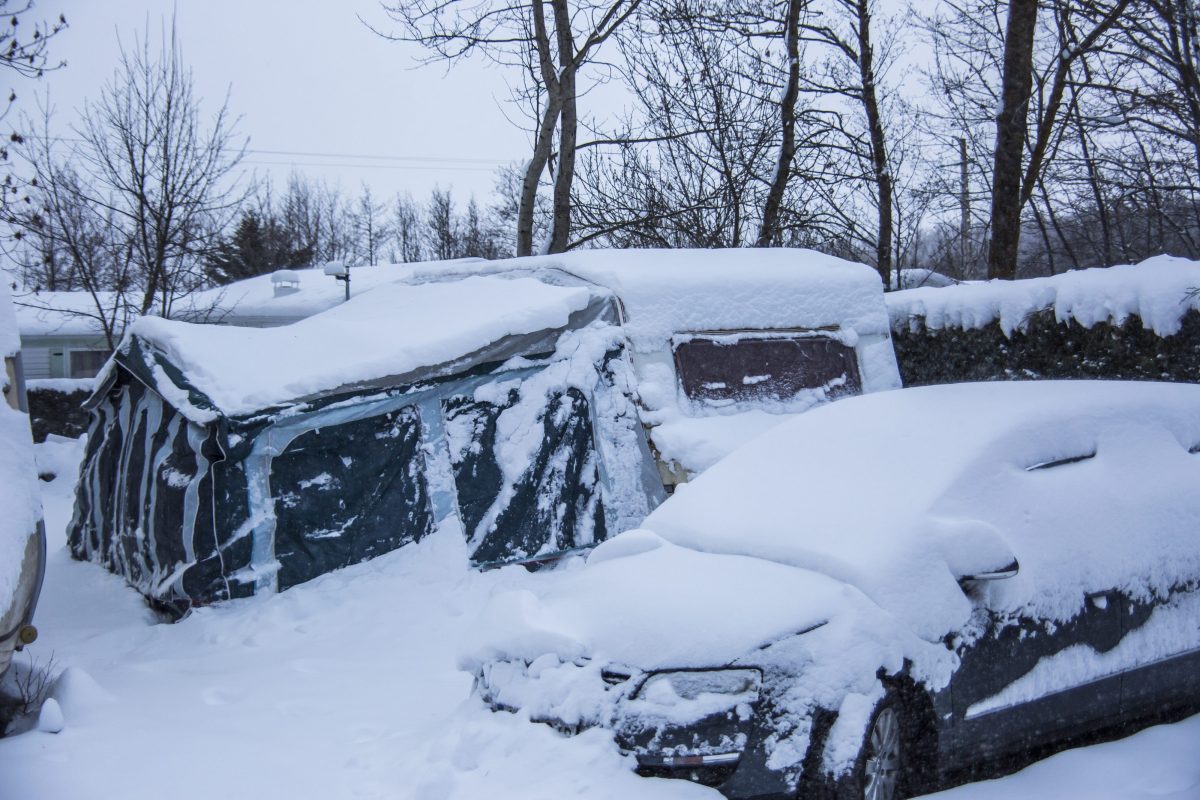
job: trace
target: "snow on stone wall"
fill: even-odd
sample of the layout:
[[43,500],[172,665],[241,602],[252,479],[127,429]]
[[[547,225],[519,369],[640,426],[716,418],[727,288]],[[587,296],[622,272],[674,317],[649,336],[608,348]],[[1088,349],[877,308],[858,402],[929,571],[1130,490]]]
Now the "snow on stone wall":
[[1073,271],[1050,277],[1011,281],[974,282],[945,287],[924,287],[891,293],[885,297],[893,330],[981,329],[996,321],[1007,337],[1022,329],[1033,314],[1051,307],[1058,323],[1073,321],[1088,329],[1103,321],[1120,326],[1132,315],[1141,319],[1143,325],[1161,337],[1176,334],[1187,311],[1200,309],[1200,262],[1163,255],[1136,264]]

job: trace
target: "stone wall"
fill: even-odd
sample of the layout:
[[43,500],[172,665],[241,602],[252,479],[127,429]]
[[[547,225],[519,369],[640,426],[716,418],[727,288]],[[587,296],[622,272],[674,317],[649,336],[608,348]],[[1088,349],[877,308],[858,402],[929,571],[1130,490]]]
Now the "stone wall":
[[1129,317],[1122,326],[1102,322],[1088,329],[1073,321],[1058,323],[1051,308],[1032,314],[1023,330],[1014,331],[1011,339],[1004,334],[997,321],[979,329],[926,330],[918,317],[915,332],[910,325],[896,319],[900,329],[892,334],[903,383],[910,386],[969,381],[1068,378],[1100,378],[1200,382],[1200,311],[1187,311],[1178,334],[1161,337],[1143,326],[1139,317]]

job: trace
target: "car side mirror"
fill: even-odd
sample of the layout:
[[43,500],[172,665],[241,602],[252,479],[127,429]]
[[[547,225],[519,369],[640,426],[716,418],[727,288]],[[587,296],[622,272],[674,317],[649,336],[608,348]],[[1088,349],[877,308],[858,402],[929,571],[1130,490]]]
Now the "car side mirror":
[[977,601],[981,599],[982,585],[987,582],[1009,579],[1017,575],[1019,571],[1019,563],[1014,559],[1008,565],[998,569],[992,569],[958,577],[958,584],[964,594],[973,600]]
[[959,580],[960,584],[964,582],[990,581],[1008,579],[1016,576],[1019,571],[1019,563],[1015,558],[1012,562],[1003,568],[980,572],[970,575],[960,576]]

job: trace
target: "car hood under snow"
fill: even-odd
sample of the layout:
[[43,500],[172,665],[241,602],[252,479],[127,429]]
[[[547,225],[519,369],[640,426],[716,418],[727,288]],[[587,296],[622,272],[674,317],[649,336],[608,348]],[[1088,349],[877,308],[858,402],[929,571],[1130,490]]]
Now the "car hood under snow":
[[750,557],[709,554],[674,545],[646,530],[635,530],[603,543],[590,553],[586,563],[544,574],[543,591],[506,591],[495,596],[479,620],[462,658],[462,668],[472,670],[488,660],[532,660],[551,652],[564,661],[585,658],[647,671],[667,667],[702,667],[726,665],[777,639],[822,625],[841,609],[870,602],[852,587],[813,572]]

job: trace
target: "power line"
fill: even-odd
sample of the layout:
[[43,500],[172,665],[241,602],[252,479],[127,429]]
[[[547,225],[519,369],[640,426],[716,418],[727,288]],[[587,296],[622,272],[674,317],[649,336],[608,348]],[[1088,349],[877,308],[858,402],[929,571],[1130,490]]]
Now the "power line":
[[497,159],[454,157],[417,156],[391,156],[371,154],[352,154],[256,149],[245,149],[246,154],[277,155],[330,158],[352,158],[352,159],[431,162],[466,163],[495,165],[505,163],[514,159]]
[[[326,152],[247,148],[239,151],[249,155],[267,155],[290,156],[302,158],[330,158],[438,164],[469,164],[488,165],[492,167],[508,163],[516,159],[456,157],[452,156],[398,155]],[[359,167],[369,165],[343,164],[298,164],[294,162],[288,162],[279,165],[312,166]],[[87,143],[79,137],[55,136],[48,138],[52,141],[75,143]],[[227,151],[238,152],[239,148],[223,148]],[[403,166],[396,166],[392,168],[410,168]]]
[[496,167],[474,166],[441,166],[434,164],[362,164],[317,162],[259,161],[251,159],[244,159],[239,164],[254,166],[305,168],[319,168],[323,167],[380,170],[424,170],[447,171],[476,172],[493,172]]

